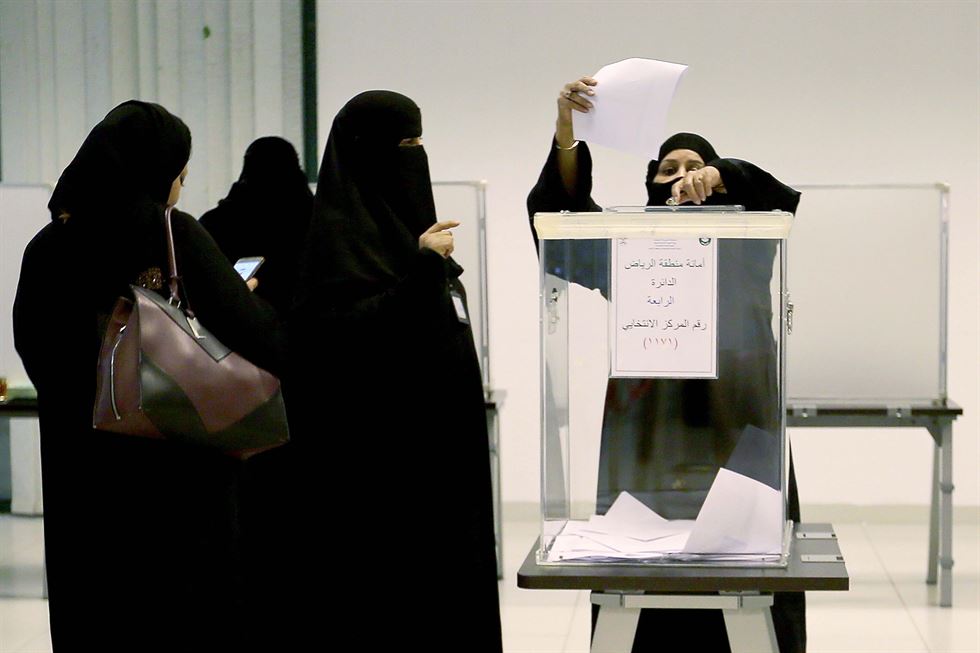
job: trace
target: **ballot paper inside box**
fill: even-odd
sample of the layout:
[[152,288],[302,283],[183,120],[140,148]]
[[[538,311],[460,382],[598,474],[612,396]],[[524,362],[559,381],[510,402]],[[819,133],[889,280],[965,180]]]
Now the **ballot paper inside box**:
[[540,246],[542,452],[541,537],[537,558],[541,564],[621,564],[785,566],[792,525],[787,515],[788,453],[785,436],[784,349],[786,334],[785,245],[793,215],[783,212],[747,212],[738,207],[618,207],[599,213],[539,213],[534,218]]

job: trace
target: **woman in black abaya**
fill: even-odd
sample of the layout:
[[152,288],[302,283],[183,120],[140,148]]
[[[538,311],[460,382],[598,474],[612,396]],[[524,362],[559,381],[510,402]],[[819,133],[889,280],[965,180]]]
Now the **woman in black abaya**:
[[287,140],[277,137],[263,137],[254,141],[246,151],[241,175],[218,205],[201,216],[200,220],[232,264],[241,257],[263,256],[265,260],[256,276],[259,281],[256,294],[266,300],[284,316],[291,305],[298,256],[309,224],[313,202],[313,196],[294,147]]
[[[134,283],[156,291],[166,287],[164,209],[176,202],[186,175],[192,137],[183,122],[158,105],[129,100],[115,108],[92,130],[60,179],[49,204],[52,220],[32,240],[24,254],[13,314],[15,344],[38,394],[42,457],[45,549],[52,643],[55,651],[129,651],[244,650],[250,637],[242,547],[237,513],[240,463],[222,455],[171,442],[118,435],[92,429],[97,359],[105,323],[116,301]],[[172,216],[176,253],[185,288],[202,323],[225,344],[261,367],[277,372],[283,352],[274,311],[253,295],[194,217],[174,210]]]
[[[779,422],[776,345],[773,337],[770,284],[776,247],[766,240],[721,239],[718,244],[718,379],[609,379],[604,407],[596,511],[604,513],[621,490],[626,490],[666,518],[693,519],[719,467],[725,464],[744,430],[749,427],[776,434]],[[696,134],[678,133],[663,142],[657,159],[649,163],[646,178],[648,206],[675,204],[742,205],[747,211],[796,210],[800,194],[749,162],[719,157],[709,142]],[[530,218],[537,212],[602,211],[592,198],[592,160],[587,144],[573,140],[572,111],[589,112],[595,79],[585,77],[564,86],[559,97],[556,130],[549,156],[527,203]],[[729,651],[723,616],[718,610],[643,610],[639,621],[633,651],[657,650],[666,630],[679,633],[693,650]],[[572,269],[548,270],[566,280],[608,292],[609,251],[606,241],[572,241]],[[776,593],[772,614],[781,653],[798,653],[805,650],[805,606],[803,593]],[[788,519],[801,520],[792,461],[790,465]],[[776,460],[770,460],[763,467],[775,468]]]
[[[312,466],[309,476],[316,479],[309,495],[336,528],[330,541],[319,540],[322,577],[343,596],[340,613],[403,591],[406,598],[385,608],[365,647],[394,650],[413,643],[431,651],[501,651],[501,639],[494,546],[488,442],[482,381],[467,315],[460,267],[451,259],[453,221],[437,222],[426,155],[421,143],[421,111],[408,97],[389,91],[369,91],[352,98],[334,119],[320,171],[308,248],[302,262],[296,309],[290,321],[290,349],[295,371],[291,420],[295,444]],[[318,460],[343,460],[344,474],[323,477]]]

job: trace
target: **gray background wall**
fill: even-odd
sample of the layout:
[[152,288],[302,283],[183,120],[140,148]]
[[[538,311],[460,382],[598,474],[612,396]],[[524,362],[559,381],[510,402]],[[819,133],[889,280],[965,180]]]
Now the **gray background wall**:
[[300,0],[0,0],[0,161],[4,182],[55,182],[92,126],[117,104],[132,97],[162,104],[186,121],[194,137],[189,176],[180,207],[198,215],[222,198],[240,171],[244,149],[257,136],[280,135],[302,147]]

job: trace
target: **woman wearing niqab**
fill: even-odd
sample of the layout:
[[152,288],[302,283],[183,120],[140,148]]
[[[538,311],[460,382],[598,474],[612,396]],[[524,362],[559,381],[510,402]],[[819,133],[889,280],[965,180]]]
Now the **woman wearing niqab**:
[[[419,142],[422,131],[420,110],[408,97],[389,91],[369,91],[351,98],[334,119],[320,171],[307,251],[302,262],[296,309],[290,320],[290,350],[295,372],[290,420],[295,444],[311,464],[309,493],[323,518],[336,525],[330,540],[317,539],[320,578],[344,599],[339,611],[377,603],[377,597],[404,591],[405,600],[383,604],[383,615],[362,646],[387,651],[415,644],[432,651],[501,651],[486,413],[481,378],[471,330],[465,319],[465,291],[459,280],[462,268],[450,258],[453,221],[436,222],[426,154]],[[323,474],[323,461],[333,461],[343,472]]]
[[[31,241],[24,254],[13,314],[15,344],[38,395],[44,506],[44,535],[51,635],[54,651],[132,651],[245,650],[248,628],[242,541],[237,513],[240,463],[222,455],[173,442],[118,435],[92,429],[97,359],[105,324],[117,299],[133,284],[156,290],[166,287],[164,209],[176,200],[190,154],[191,136],[184,122],[158,105],[130,100],[116,107],[92,130],[62,175],[49,203],[52,219]],[[185,289],[202,323],[221,341],[261,367],[274,371],[281,367],[282,344],[273,309],[253,295],[194,217],[173,209],[172,220],[177,258]]]
[[228,194],[218,205],[201,216],[200,220],[232,264],[242,257],[261,256],[265,259],[256,276],[260,283],[254,292],[274,306],[281,315],[286,315],[291,305],[297,262],[311,217],[313,196],[294,147],[287,141],[279,137],[269,136],[256,139],[247,148],[240,177],[232,186]]
[[[718,379],[609,379],[604,403],[597,494],[597,512],[604,513],[621,491],[628,491],[667,519],[693,519],[719,467],[725,464],[742,434],[749,426],[770,434],[778,431],[777,349],[773,337],[770,286],[775,246],[766,240],[721,239],[718,243]],[[801,194],[750,162],[718,156],[713,146],[700,135],[680,132],[663,141],[657,158],[648,163],[645,181],[648,207],[670,204],[741,205],[748,211],[796,211]],[[603,210],[592,198],[592,159],[587,143],[573,140],[571,111],[588,112],[595,79],[585,77],[564,86],[558,100],[558,120],[548,159],[527,199],[532,235],[537,243],[532,217],[539,212]],[[659,649],[665,632],[677,632],[692,650],[730,651],[726,628],[720,610],[642,610],[633,646],[636,653]],[[587,288],[596,288],[609,297],[609,251],[607,241],[573,240],[573,269],[549,269],[551,273]],[[783,592],[774,594],[773,621],[781,653],[804,652],[806,640],[804,594]],[[790,461],[787,518],[799,524],[800,514],[794,470]],[[773,470],[775,460],[764,463]]]

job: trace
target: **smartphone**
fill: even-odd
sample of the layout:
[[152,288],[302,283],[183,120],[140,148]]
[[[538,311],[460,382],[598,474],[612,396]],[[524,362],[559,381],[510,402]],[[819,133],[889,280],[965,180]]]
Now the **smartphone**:
[[239,259],[234,265],[235,269],[245,281],[251,279],[264,261],[264,257],[257,256],[255,257],[244,257]]

